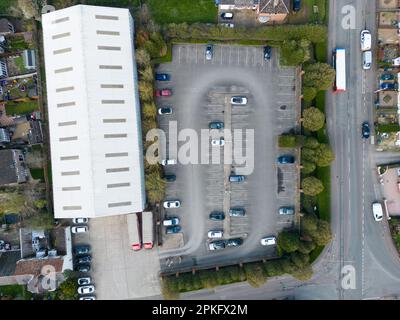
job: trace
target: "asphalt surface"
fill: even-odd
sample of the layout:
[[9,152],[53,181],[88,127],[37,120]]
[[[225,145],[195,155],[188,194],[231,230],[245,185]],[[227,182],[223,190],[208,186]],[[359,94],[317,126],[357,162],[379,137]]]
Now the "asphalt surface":
[[[296,126],[295,68],[279,68],[275,49],[271,61],[263,61],[263,47],[224,46],[214,45],[214,55],[212,61],[205,61],[205,45],[178,45],[173,47],[173,62],[161,65],[157,71],[171,73],[171,82],[158,82],[158,88],[171,88],[174,93],[172,97],[158,99],[158,106],[171,105],[174,110],[174,114],[159,116],[160,128],[167,132],[169,152],[162,150],[162,158],[176,158],[178,146],[181,147],[186,137],[175,146],[169,136],[172,131],[169,126],[173,120],[177,121],[178,132],[186,128],[193,128],[198,134],[201,129],[207,129],[210,121],[224,121],[226,128],[239,129],[254,129],[254,157],[248,164],[250,169],[245,182],[238,184],[230,184],[226,181],[230,173],[244,167],[235,160],[231,166],[220,164],[179,164],[165,167],[166,174],[176,174],[177,180],[167,185],[167,199],[180,199],[182,203],[180,209],[170,209],[165,213],[169,216],[178,216],[181,220],[186,246],[176,250],[160,251],[160,258],[183,256],[180,264],[167,267],[162,262],[162,268],[169,271],[173,268],[229,263],[274,254],[274,248],[267,248],[260,245],[260,238],[277,234],[282,228],[292,226],[293,217],[280,217],[278,213],[279,206],[294,204],[296,177],[294,165],[279,166],[282,189],[278,194],[278,167],[275,160],[279,154],[277,148],[277,136]],[[207,248],[207,230],[224,228],[227,238],[247,236],[242,247],[230,248],[217,252],[210,252]],[[224,223],[209,221],[208,216],[211,211],[225,211],[226,215],[229,207],[245,207],[247,218],[227,218]],[[249,103],[244,107],[231,107],[229,101],[230,96],[241,94],[246,95]],[[223,147],[213,147],[222,159],[230,139],[225,137],[227,145]],[[250,135],[243,136],[245,145],[249,146]],[[254,171],[250,170],[254,159]]]

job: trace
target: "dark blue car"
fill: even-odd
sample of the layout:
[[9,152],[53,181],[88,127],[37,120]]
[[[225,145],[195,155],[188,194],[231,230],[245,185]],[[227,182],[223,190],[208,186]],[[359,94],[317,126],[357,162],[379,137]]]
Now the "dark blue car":
[[181,232],[181,227],[177,225],[175,226],[171,226],[166,228],[166,233],[169,234],[173,234]]
[[169,81],[170,79],[170,75],[165,73],[156,73],[155,78],[157,79],[155,80],[162,81]]
[[278,158],[278,163],[283,164],[292,164],[296,161],[295,160],[294,156],[290,155],[283,155],[279,157]]
[[225,219],[225,214],[222,212],[218,212],[214,211],[216,212],[211,212],[209,216],[210,220],[214,220],[221,221]]
[[370,127],[368,122],[363,122],[362,127],[362,137],[366,139],[368,139],[370,136]]
[[384,90],[394,90],[396,89],[396,85],[393,83],[382,83],[381,85],[381,89]]
[[293,0],[293,11],[298,12],[296,11],[300,11],[301,7],[301,0]]
[[243,182],[245,180],[245,176],[241,175],[230,175],[229,177],[229,181],[232,182]]

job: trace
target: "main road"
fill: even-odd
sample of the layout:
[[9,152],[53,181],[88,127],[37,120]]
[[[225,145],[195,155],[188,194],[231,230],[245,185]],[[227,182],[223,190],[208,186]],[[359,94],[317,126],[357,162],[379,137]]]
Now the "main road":
[[391,240],[387,220],[380,223],[374,221],[371,210],[371,203],[376,200],[381,200],[383,196],[377,179],[375,166],[377,161],[381,161],[386,157],[376,152],[374,146],[367,140],[361,139],[361,123],[366,120],[373,124],[373,105],[376,80],[375,65],[369,71],[362,70],[362,55],[360,49],[360,31],[368,28],[374,36],[372,43],[376,44],[376,0],[329,0],[329,53],[338,46],[347,49],[347,91],[339,94],[327,93],[327,121],[330,139],[336,158],[331,170],[332,182],[331,203],[333,240],[313,266],[314,277],[309,282],[301,282],[289,277],[274,278],[261,288],[255,289],[244,283],[184,294],[182,299],[268,299],[288,297],[298,299],[370,299],[396,296],[400,295],[400,261]]

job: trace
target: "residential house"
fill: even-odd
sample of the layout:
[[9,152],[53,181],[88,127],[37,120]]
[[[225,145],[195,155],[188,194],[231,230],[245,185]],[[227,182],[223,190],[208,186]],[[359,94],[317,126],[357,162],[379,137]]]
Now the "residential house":
[[5,128],[0,128],[0,147],[3,147],[10,143],[10,135],[7,129]]
[[28,170],[25,164],[24,156],[21,150],[11,149],[7,149],[3,150],[0,150],[0,186],[7,185],[22,183],[27,181],[28,177]]
[[0,18],[0,35],[4,35],[11,34],[15,33],[15,29],[13,24],[7,19],[6,18],[2,18],[1,20]]
[[15,121],[13,125],[8,128],[11,133],[11,142],[17,144],[22,144],[35,145],[43,143],[43,134],[41,121],[29,120],[25,117],[21,117],[21,121],[19,120]]
[[34,50],[26,49],[28,50],[24,50],[22,55],[25,69],[30,70],[35,70],[36,68],[36,61],[35,52]]
[[0,78],[4,78],[8,77],[8,72],[7,65],[5,61],[5,60],[1,59],[3,60],[0,60]]

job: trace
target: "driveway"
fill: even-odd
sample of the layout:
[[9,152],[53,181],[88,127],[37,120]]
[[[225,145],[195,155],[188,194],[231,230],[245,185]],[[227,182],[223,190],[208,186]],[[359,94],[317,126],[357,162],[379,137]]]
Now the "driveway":
[[[162,251],[160,257],[182,256],[180,264],[169,267],[162,261],[162,269],[170,271],[174,268],[218,264],[235,263],[241,260],[275,255],[274,248],[263,248],[259,242],[262,237],[276,234],[282,229],[292,225],[294,218],[280,218],[277,209],[282,205],[294,205],[296,178],[293,166],[280,166],[282,180],[286,187],[284,192],[278,193],[278,168],[276,164],[276,158],[279,154],[277,147],[277,135],[296,127],[296,117],[295,68],[279,68],[277,52],[273,49],[271,61],[263,61],[263,47],[219,45],[214,46],[213,60],[209,61],[205,60],[205,45],[174,45],[172,63],[162,64],[157,71],[171,73],[171,82],[158,82],[158,88],[172,88],[174,96],[158,99],[158,106],[172,106],[174,111],[173,115],[164,115],[159,118],[160,127],[167,133],[167,139],[172,125],[176,121],[177,131],[187,128],[193,129],[199,134],[201,129],[206,129],[211,121],[224,121],[225,128],[242,129],[244,145],[251,146],[251,134],[245,133],[246,129],[254,130],[254,157],[250,156],[249,167],[254,164],[254,169],[247,174],[245,183],[238,184],[228,184],[227,179],[231,171],[237,173],[237,169],[243,166],[234,161],[232,166],[224,166],[222,161],[218,164],[179,164],[165,167],[166,174],[176,174],[176,182],[168,183],[167,199],[180,199],[183,205],[178,209],[169,209],[166,214],[180,217],[186,245],[179,249]],[[247,235],[243,245],[237,248],[228,248],[222,251],[210,252],[207,248],[207,230],[223,227],[228,238]],[[227,216],[229,208],[236,206],[245,207],[247,217],[226,219],[225,223],[211,221],[207,218],[211,211],[224,211]],[[178,150],[188,138],[182,137],[176,146],[171,139],[167,145],[171,150],[160,150],[163,158],[176,158]],[[231,107],[229,102],[231,95],[244,95],[249,99],[246,107]],[[225,146],[219,151],[222,159]],[[230,140],[225,137],[227,145]]]

